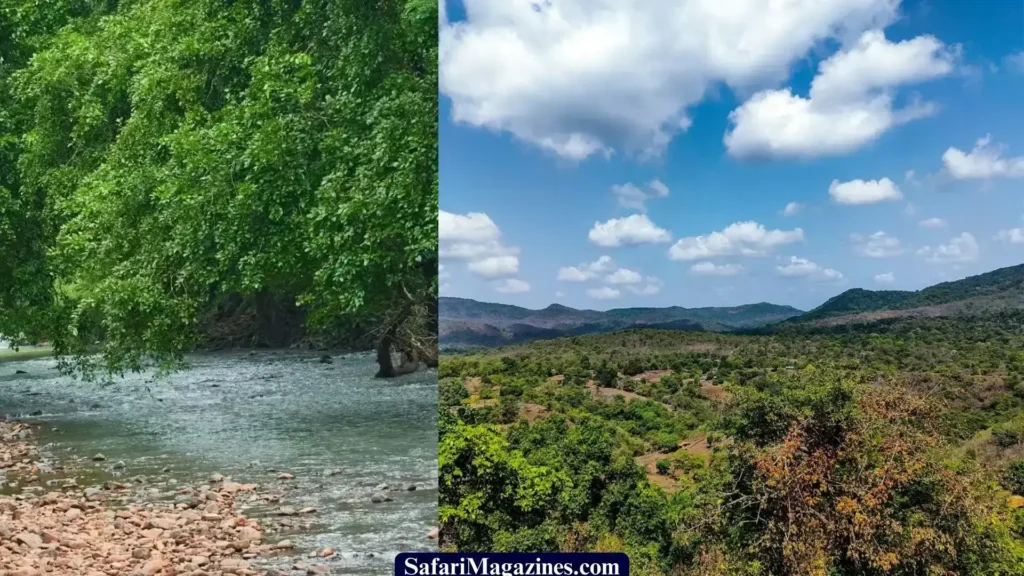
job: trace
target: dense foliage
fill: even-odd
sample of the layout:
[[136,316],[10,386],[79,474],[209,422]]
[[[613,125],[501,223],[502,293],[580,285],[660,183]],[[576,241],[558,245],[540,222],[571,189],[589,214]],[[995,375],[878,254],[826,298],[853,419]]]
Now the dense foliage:
[[173,360],[212,334],[211,326],[240,309],[251,311],[253,343],[282,346],[304,332],[375,331],[428,354],[436,300],[437,192],[437,3],[426,0],[330,0],[323,2],[204,0],[11,0],[0,6],[0,223],[0,334],[52,339],[58,353],[90,368],[87,352],[101,342],[103,367],[114,372],[138,368],[148,359]]
[[646,574],[852,575],[869,574],[1024,574],[1024,385],[1024,312],[1005,312],[966,319],[920,318],[752,335],[734,335],[641,330],[560,339],[441,359],[440,509],[443,547],[465,551],[620,550],[630,554],[635,572]]

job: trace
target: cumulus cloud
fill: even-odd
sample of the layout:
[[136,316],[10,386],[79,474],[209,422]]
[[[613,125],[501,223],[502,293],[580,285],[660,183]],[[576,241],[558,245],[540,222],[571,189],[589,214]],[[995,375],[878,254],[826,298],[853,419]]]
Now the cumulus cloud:
[[903,196],[896,184],[887,178],[876,180],[865,181],[860,179],[844,182],[833,180],[830,185],[829,190],[830,197],[839,204],[850,205],[862,205],[901,200]]
[[[782,3],[759,0],[732,0],[724,10],[721,0],[653,0],[639,3],[614,0],[563,0],[555,2],[464,0],[466,21],[441,24],[439,46],[439,89],[451,99],[454,121],[505,132],[569,159],[611,154],[617,149],[657,155],[675,135],[691,125],[686,109],[702,100],[709,90],[721,83],[743,90],[771,85],[785,79],[794,63],[828,40],[851,41],[863,32],[885,26],[896,18],[899,0],[792,0]],[[840,81],[854,80],[866,86],[901,84],[923,75],[915,66],[915,73],[873,72],[867,64],[898,68],[890,60],[879,63],[872,52],[864,63],[851,56],[830,75]],[[902,58],[916,65],[918,58]],[[904,50],[889,51],[901,56]]]
[[651,243],[662,243],[671,241],[671,232],[658,227],[644,214],[635,214],[623,218],[611,219],[605,222],[596,222],[588,235],[590,242],[596,245],[604,247],[611,247],[628,246]]
[[880,29],[865,31],[854,44],[821,62],[807,97],[796,95],[788,88],[768,90],[757,93],[730,114],[732,126],[723,139],[730,154],[736,157],[815,157],[848,153],[870,143],[895,126],[932,115],[937,108],[931,103],[912,101],[897,110],[893,104],[895,88],[944,76],[953,71],[957,50],[948,47],[932,36],[921,36],[895,43],[887,40]]
[[508,278],[494,284],[494,289],[500,293],[511,294],[528,292],[531,288],[530,284],[522,280],[514,278]]
[[974,148],[968,154],[954,147],[948,148],[941,158],[947,173],[957,180],[977,179],[1010,178],[1024,178],[1024,156],[1001,158],[1003,147],[992,144],[990,135],[986,135],[976,141]]
[[620,206],[637,210],[642,212],[646,211],[646,200],[667,197],[669,194],[669,188],[659,180],[655,179],[642,188],[630,183],[612,186],[612,192],[617,198]]
[[946,227],[947,223],[944,219],[936,217],[925,219],[919,222],[919,226],[926,228],[941,228]]
[[958,236],[954,237],[946,244],[941,244],[935,247],[925,246],[918,250],[918,254],[930,262],[943,264],[948,263],[964,263],[976,261],[980,254],[980,248],[974,236],[969,233],[965,232]]
[[807,278],[815,281],[830,282],[840,281],[844,278],[843,274],[831,268],[827,268],[807,259],[791,256],[787,264],[775,267],[780,276],[796,278]]
[[618,298],[622,293],[618,290],[604,285],[603,287],[587,289],[586,292],[590,297],[602,300]]
[[892,284],[896,281],[894,274],[890,272],[891,273],[885,273],[879,274],[874,276],[874,281],[879,284]]
[[1008,55],[1003,58],[1004,65],[1013,72],[1020,73],[1024,73],[1024,50],[1022,50]]
[[581,264],[577,266],[570,266],[559,268],[557,280],[578,282],[589,281],[610,270],[612,260],[610,256],[602,255],[594,262]]
[[651,276],[647,276],[644,280],[646,285],[641,288],[641,287],[633,285],[627,285],[626,288],[634,294],[642,296],[647,296],[654,295],[660,292],[660,290],[663,285],[663,281],[657,277]]
[[482,276],[489,277],[511,276],[518,273],[519,263],[517,256],[493,256],[477,260],[470,261],[467,266],[470,271]]
[[789,202],[782,211],[782,215],[787,216],[791,216],[795,215],[800,212],[803,207],[803,205],[797,202]]
[[643,281],[641,274],[633,270],[621,268],[606,277],[605,281],[610,284],[637,284]]
[[850,239],[855,253],[865,257],[876,258],[884,258],[897,256],[905,252],[899,240],[900,239],[887,235],[884,231],[879,231],[869,235],[855,234],[851,234]]
[[1024,243],[1024,228],[1013,228],[1005,230],[1000,230],[995,239],[1014,244],[1019,244]]
[[678,261],[706,259],[727,256],[763,256],[772,252],[778,247],[804,240],[803,231],[799,228],[787,231],[778,229],[768,230],[762,225],[753,221],[733,223],[723,230],[700,236],[683,238],[676,242],[668,251],[668,258]]
[[454,242],[462,241],[469,242],[484,242],[498,239],[500,232],[497,226],[487,214],[481,213],[469,213],[464,215],[456,214],[440,210],[438,223],[439,233],[439,240]]
[[[443,259],[452,259],[465,261],[469,270],[478,275],[490,278],[517,274],[519,265],[518,248],[504,245],[501,241],[501,233],[499,228],[487,214],[482,213],[454,214],[440,209],[438,224],[439,239],[438,254]],[[438,272],[447,276],[442,262]]]
[[744,270],[743,266],[734,264],[729,264],[717,265],[711,262],[701,262],[690,266],[691,273],[698,275],[721,276],[730,276],[738,274]]

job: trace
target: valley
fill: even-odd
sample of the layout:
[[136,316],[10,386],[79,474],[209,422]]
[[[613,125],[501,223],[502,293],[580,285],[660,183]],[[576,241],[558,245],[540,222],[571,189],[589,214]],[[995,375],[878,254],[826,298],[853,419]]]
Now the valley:
[[[662,330],[638,323],[600,333],[572,335],[442,356],[439,371],[439,497],[442,549],[465,551],[621,551],[629,554],[633,574],[804,574],[806,566],[817,566],[815,574],[915,573],[1016,574],[1024,570],[1024,306],[1020,305],[1024,268],[1019,265],[913,292],[849,290],[808,313],[727,329]],[[498,327],[527,322],[547,330],[574,330],[564,318],[651,317],[635,311],[557,311],[558,322],[537,320],[546,314],[497,305],[474,319]],[[480,307],[460,302],[463,318]]]

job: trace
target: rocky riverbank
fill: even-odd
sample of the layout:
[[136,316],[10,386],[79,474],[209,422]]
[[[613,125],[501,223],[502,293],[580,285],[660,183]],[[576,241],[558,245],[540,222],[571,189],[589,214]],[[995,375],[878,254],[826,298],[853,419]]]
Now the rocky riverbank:
[[292,542],[272,535],[283,527],[295,526],[294,516],[315,515],[315,510],[284,511],[280,521],[257,520],[242,514],[249,506],[276,503],[280,496],[255,484],[240,484],[217,474],[202,486],[176,486],[169,501],[151,501],[142,496],[147,493],[131,483],[108,481],[96,486],[80,486],[74,477],[44,480],[41,475],[53,467],[33,441],[35,426],[17,422],[0,422],[0,485],[10,496],[0,496],[0,576],[183,576],[331,574],[330,560],[336,554],[330,547],[309,553],[310,558],[289,562],[292,571],[259,570],[260,559],[294,554]]

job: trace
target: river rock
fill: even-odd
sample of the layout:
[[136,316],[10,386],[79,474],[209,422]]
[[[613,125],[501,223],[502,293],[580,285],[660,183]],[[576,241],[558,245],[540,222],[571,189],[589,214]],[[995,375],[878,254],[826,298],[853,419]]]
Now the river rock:
[[319,361],[322,364],[330,364],[334,361],[333,360],[331,356],[326,354],[320,356]]
[[137,548],[132,551],[132,557],[136,559],[140,559],[145,560],[149,558],[151,554],[151,550],[147,548]]
[[102,461],[106,460],[106,457],[101,453],[95,454],[92,458],[93,461]]
[[390,502],[394,500],[387,495],[387,494],[380,492],[371,495],[371,503],[379,503]]
[[214,483],[222,482],[223,481],[225,477],[221,474],[217,473],[215,473],[209,477],[209,482]]
[[244,560],[233,558],[228,558],[221,561],[220,568],[224,573],[233,574],[237,574],[241,571],[246,571],[250,569],[250,566],[248,562]]
[[439,534],[439,527],[435,527],[430,530],[430,531],[427,536],[428,539],[433,540],[438,538]]
[[294,475],[286,472],[283,472],[277,476],[278,481],[279,480],[290,480],[294,478]]
[[14,540],[23,544],[33,549],[38,548],[43,545],[43,540],[39,535],[31,533],[23,532],[15,536]]
[[125,469],[126,465],[124,461],[120,460],[113,464],[112,468],[116,470],[121,469]]
[[145,576],[154,576],[160,572],[166,565],[164,561],[160,558],[154,558],[145,564],[142,569],[142,574]]
[[377,485],[374,489],[376,492],[385,491],[389,489],[389,485],[386,483],[382,483]]
[[286,539],[279,542],[275,545],[275,548],[280,549],[293,549],[295,546],[292,541]]

